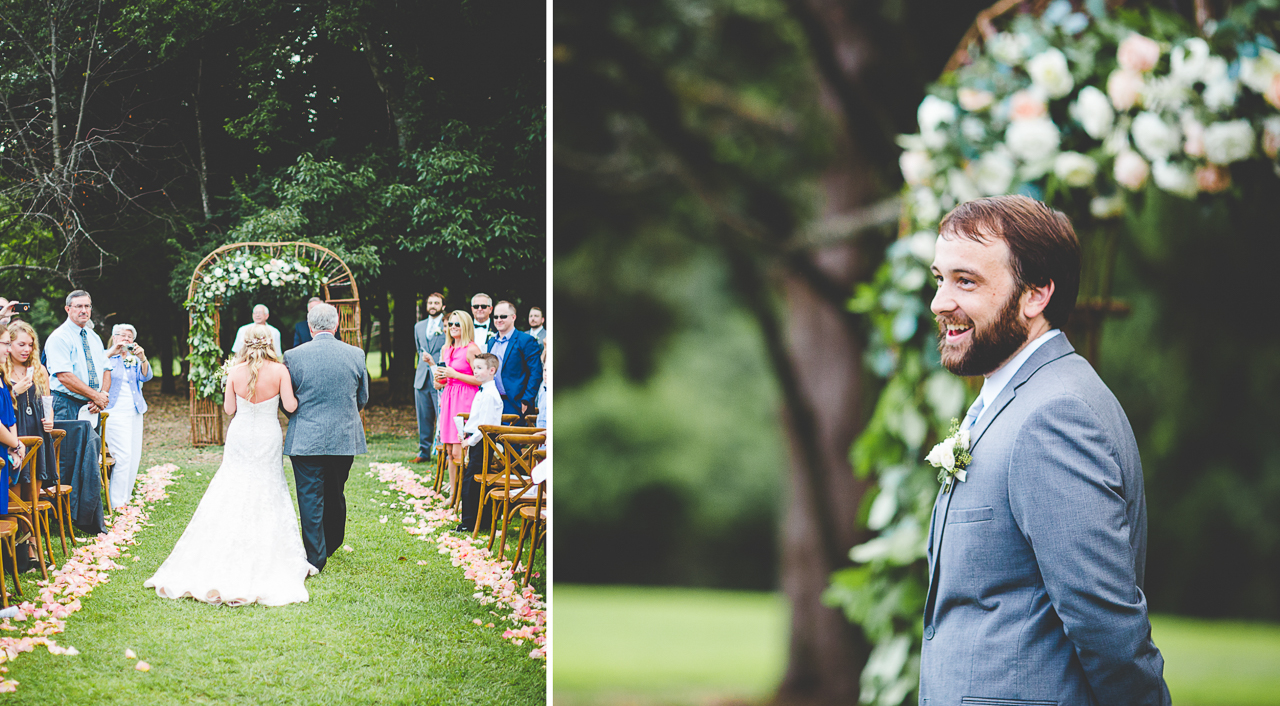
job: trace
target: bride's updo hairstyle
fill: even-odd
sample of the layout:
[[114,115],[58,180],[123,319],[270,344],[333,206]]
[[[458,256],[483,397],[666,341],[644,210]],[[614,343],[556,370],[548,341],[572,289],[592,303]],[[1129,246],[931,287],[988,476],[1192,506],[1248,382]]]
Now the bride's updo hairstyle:
[[235,359],[236,363],[247,363],[249,374],[247,388],[244,398],[251,400],[254,394],[259,371],[268,362],[282,362],[276,352],[270,330],[263,324],[254,324],[247,329],[242,346]]

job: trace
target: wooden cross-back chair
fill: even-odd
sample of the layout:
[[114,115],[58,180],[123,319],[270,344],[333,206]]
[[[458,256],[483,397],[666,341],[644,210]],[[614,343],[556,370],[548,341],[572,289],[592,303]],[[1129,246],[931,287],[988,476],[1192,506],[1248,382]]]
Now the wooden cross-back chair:
[[[546,453],[537,448],[546,442],[546,433],[503,433],[497,437],[502,446],[502,487],[495,487],[489,491],[488,497],[501,521],[501,538],[496,556],[500,558],[504,555],[509,523],[519,505],[533,503],[536,498],[536,491],[532,479],[532,470],[540,457],[544,458]],[[489,543],[490,551],[498,534],[498,524],[491,521]],[[498,512],[499,502],[502,508]]]
[[105,429],[109,413],[101,411],[99,419],[100,451],[99,465],[104,501],[104,515],[109,516],[112,511],[113,505],[110,495],[110,479],[115,461],[110,455],[106,440]]
[[[542,480],[534,483],[537,489],[535,503],[520,505],[516,511],[521,520],[521,525],[518,543],[514,557],[517,567],[521,557],[526,536],[530,537],[530,549],[522,586],[528,586],[533,572],[533,565],[538,546],[545,542],[548,507],[547,502],[547,483],[545,475]],[[545,451],[540,449],[537,453],[545,461]]]
[[52,438],[55,476],[55,485],[41,489],[43,496],[52,502],[54,509],[54,515],[57,520],[63,541],[62,545],[64,558],[67,556],[66,537],[69,536],[71,544],[74,548],[76,541],[71,516],[70,495],[73,489],[71,485],[62,484],[60,473],[60,450],[61,444],[67,432],[61,429],[55,429],[49,432]]
[[[441,448],[437,453],[435,475],[433,490],[439,494],[447,476],[448,456]],[[502,424],[514,426],[521,420],[521,415],[505,414],[502,417]],[[465,477],[468,454],[464,453],[463,467],[460,477]],[[455,492],[454,496],[455,500],[454,506],[459,506],[461,499],[461,492]],[[465,423],[469,418],[469,413],[460,413],[454,416],[462,419]]]
[[[476,518],[473,529],[473,538],[478,536],[479,529],[483,523],[484,511],[490,490],[502,481],[507,471],[503,464],[503,447],[498,437],[504,434],[534,434],[545,430],[535,427],[496,425],[480,425],[478,429],[482,436],[483,452],[483,461],[481,472],[473,476],[479,487]],[[504,419],[508,416],[517,415],[504,415]]]
[[[27,451],[16,471],[20,478],[24,468],[29,474],[29,480],[9,490],[9,513],[4,519],[15,520],[20,526],[25,524],[28,530],[32,535],[43,578],[48,581],[48,572],[45,560],[46,548],[42,528],[47,535],[47,522],[43,518],[43,513],[52,510],[52,503],[40,497],[38,475],[34,466],[35,455],[43,442],[42,437],[26,436],[18,437],[26,447]],[[52,561],[51,545],[48,549],[50,563]]]
[[[15,595],[21,594],[21,589],[18,574],[16,547],[16,536],[18,525],[17,520],[7,519],[0,519],[0,543],[8,552],[11,558],[15,587]],[[5,608],[9,608],[8,592],[4,577],[5,570],[0,562],[0,601]]]

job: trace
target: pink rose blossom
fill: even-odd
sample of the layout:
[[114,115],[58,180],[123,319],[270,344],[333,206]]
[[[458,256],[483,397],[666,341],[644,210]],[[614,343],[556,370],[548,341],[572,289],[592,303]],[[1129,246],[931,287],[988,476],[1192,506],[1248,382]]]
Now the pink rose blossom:
[[1230,170],[1226,166],[1208,164],[1197,168],[1195,174],[1197,189],[1202,192],[1211,193],[1220,193],[1231,186]]
[[1047,115],[1047,107],[1043,95],[1033,90],[1022,90],[1013,94],[1010,99],[1010,114],[1012,120],[1023,120],[1039,118]]
[[1159,60],[1161,53],[1159,45],[1156,41],[1137,33],[1133,33],[1120,43],[1117,53],[1117,60],[1122,69],[1137,73],[1145,73],[1154,69]]
[[1138,104],[1145,84],[1140,74],[1122,69],[1118,69],[1109,76],[1107,83],[1107,94],[1115,110],[1123,112],[1128,110]]

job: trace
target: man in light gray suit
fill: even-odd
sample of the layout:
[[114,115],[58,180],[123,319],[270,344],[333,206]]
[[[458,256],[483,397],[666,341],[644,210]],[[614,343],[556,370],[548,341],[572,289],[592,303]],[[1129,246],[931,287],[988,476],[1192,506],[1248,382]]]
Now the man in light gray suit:
[[309,310],[306,320],[313,339],[285,353],[284,361],[289,370],[298,404],[296,411],[290,414],[283,450],[290,459],[294,470],[303,542],[308,561],[318,569],[323,569],[328,557],[342,546],[345,533],[346,507],[344,488],[355,454],[366,454],[366,444],[360,412],[368,401],[368,375],[363,350],[336,339],[339,317],[336,307],[321,302]]
[[422,463],[430,461],[434,443],[439,406],[439,391],[433,386],[430,372],[433,367],[440,364],[440,356],[445,340],[443,323],[444,317],[443,295],[437,292],[429,295],[426,300],[427,317],[414,325],[414,338],[418,359],[414,381],[415,403],[419,436],[419,449],[416,457],[411,459],[411,463]]
[[1066,216],[1026,197],[1005,195],[958,205],[942,222],[932,270],[939,285],[931,307],[939,322],[943,366],[957,375],[985,375],[985,383],[961,428],[969,430],[971,459],[962,482],[957,479],[935,501],[928,543],[930,583],[926,599],[919,702],[930,706],[1046,704],[1121,706],[1170,703],[1160,652],[1153,643],[1143,587],[1147,520],[1138,448],[1123,409],[1086,360],[1076,354],[1060,329],[1073,309],[1079,286],[1080,246]]

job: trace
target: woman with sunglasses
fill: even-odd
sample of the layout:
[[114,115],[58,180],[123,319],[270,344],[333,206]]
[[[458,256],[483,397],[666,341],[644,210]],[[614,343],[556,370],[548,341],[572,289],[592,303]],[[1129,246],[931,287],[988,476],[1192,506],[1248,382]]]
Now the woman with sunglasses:
[[435,369],[434,382],[436,388],[441,390],[439,421],[441,442],[449,454],[450,464],[450,492],[449,503],[453,503],[458,495],[462,470],[465,466],[455,415],[469,412],[480,383],[474,375],[471,363],[482,351],[474,341],[474,329],[470,315],[463,310],[455,310],[449,314],[445,328],[445,341],[441,354],[442,364]]

